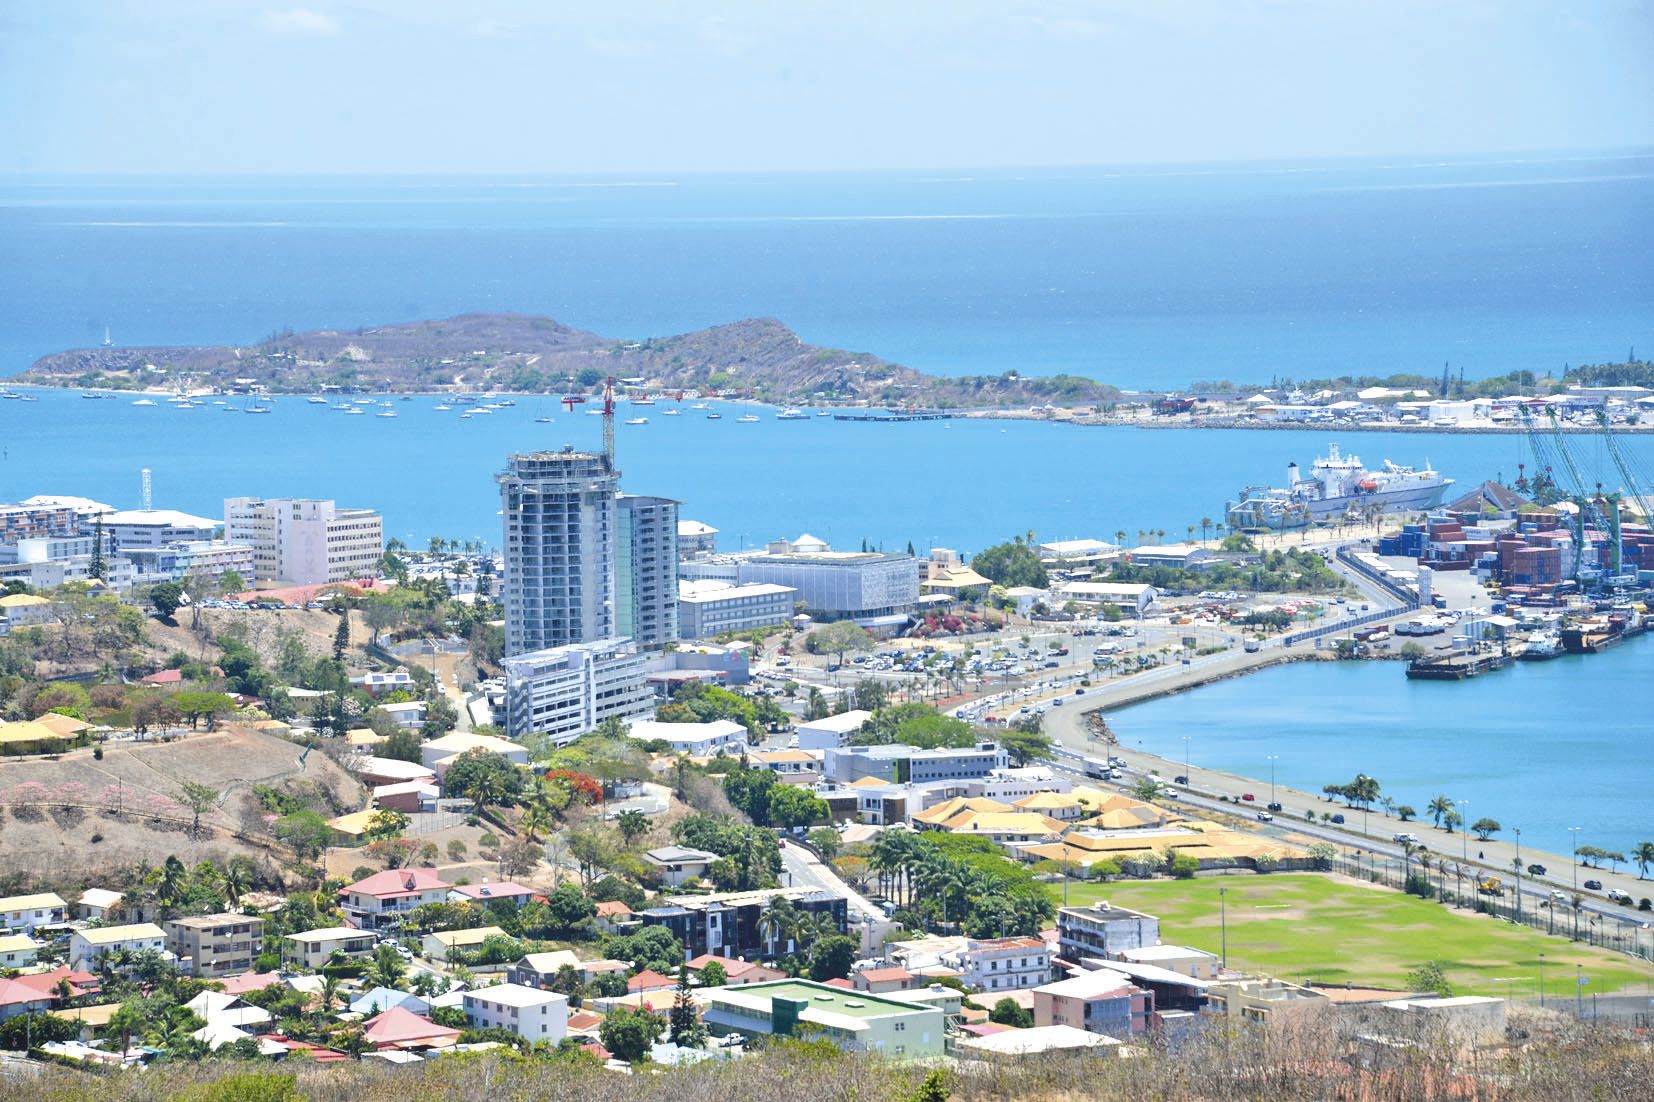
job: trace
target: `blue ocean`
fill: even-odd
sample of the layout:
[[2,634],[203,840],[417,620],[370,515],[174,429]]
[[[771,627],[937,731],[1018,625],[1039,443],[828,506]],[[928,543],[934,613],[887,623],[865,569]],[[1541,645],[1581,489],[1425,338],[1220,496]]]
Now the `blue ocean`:
[[1019,170],[938,176],[853,174],[615,179],[418,179],[44,180],[0,183],[0,375],[23,368],[40,354],[105,338],[122,345],[251,342],[282,328],[347,327],[481,310],[532,311],[613,337],[659,336],[758,315],[780,318],[811,342],[866,352],[936,373],[1078,373],[1128,387],[1166,387],[1220,377],[1262,383],[1274,377],[1462,369],[1469,378],[1621,358],[1633,344],[1654,350],[1654,272],[1646,262],[1654,220],[1654,152],[1584,157],[1377,161],[1127,169]]

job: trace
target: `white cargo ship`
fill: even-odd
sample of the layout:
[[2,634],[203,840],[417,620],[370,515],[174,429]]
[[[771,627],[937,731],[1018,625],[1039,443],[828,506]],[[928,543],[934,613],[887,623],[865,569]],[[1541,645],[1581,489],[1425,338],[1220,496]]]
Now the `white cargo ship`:
[[1453,482],[1429,467],[1419,468],[1399,465],[1387,460],[1379,470],[1368,471],[1357,456],[1343,456],[1334,444],[1326,457],[1316,460],[1307,479],[1296,462],[1289,464],[1285,488],[1249,487],[1242,489],[1239,500],[1226,504],[1226,521],[1235,528],[1298,528],[1320,521],[1352,514],[1358,517],[1369,512],[1422,512],[1439,506],[1446,490]]

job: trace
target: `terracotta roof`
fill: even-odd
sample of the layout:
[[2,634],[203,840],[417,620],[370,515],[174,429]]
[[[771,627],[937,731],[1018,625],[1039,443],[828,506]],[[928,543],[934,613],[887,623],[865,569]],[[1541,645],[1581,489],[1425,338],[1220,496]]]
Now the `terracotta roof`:
[[54,998],[49,994],[13,980],[0,977],[0,1007],[41,1002],[51,1002]]
[[601,1043],[595,1042],[580,1045],[581,1050],[589,1053],[598,1059],[606,1063],[613,1058],[612,1054]]
[[101,990],[101,981],[99,977],[91,973],[73,970],[66,965],[62,965],[48,972],[27,974],[19,976],[16,981],[44,993],[52,994],[60,981],[67,980],[70,985],[71,996],[76,997]]
[[605,1016],[583,1009],[570,1014],[566,1024],[569,1031],[583,1032],[595,1029],[603,1022]]
[[382,899],[410,895],[439,888],[446,889],[453,887],[432,870],[415,868],[380,871],[343,889],[347,893],[359,893]]
[[645,969],[628,980],[628,991],[632,993],[668,988],[677,986],[677,981],[652,970]]
[[634,913],[625,902],[618,900],[599,902],[596,908],[596,916],[601,918],[630,915]]
[[868,969],[857,973],[866,983],[905,982],[913,978],[911,973],[904,968],[899,967]]
[[376,1046],[394,1046],[415,1042],[444,1043],[456,1040],[462,1031],[438,1025],[426,1018],[399,1007],[394,1007],[364,1022],[364,1033],[368,1041]]
[[827,986],[849,990],[854,990],[853,985],[849,980],[842,978],[834,978],[824,982]]
[[276,972],[266,973],[247,972],[239,975],[230,977],[222,981],[225,994],[238,995],[262,989],[281,982],[281,977]]

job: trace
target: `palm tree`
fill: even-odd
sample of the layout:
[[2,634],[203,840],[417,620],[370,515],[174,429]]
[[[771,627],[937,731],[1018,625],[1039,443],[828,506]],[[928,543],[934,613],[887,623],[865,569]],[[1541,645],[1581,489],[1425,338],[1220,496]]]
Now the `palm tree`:
[[773,959],[775,955],[775,942],[782,932],[786,921],[780,907],[786,902],[782,896],[776,896],[771,899],[770,904],[759,916],[756,923],[756,931],[769,948],[766,956]]
[[536,842],[540,833],[549,831],[553,825],[554,818],[547,804],[540,800],[535,800],[526,808],[520,824],[529,842]]
[[182,862],[176,855],[168,855],[159,873],[156,895],[163,908],[169,910],[181,899],[188,884],[189,874]]
[[1633,859],[1639,866],[1639,879],[1645,879],[1650,864],[1654,864],[1654,842],[1644,841],[1638,844],[1632,855]]
[[340,986],[337,977],[328,974],[325,978],[320,994],[321,1008],[324,1014],[329,1013],[340,998]]
[[406,966],[402,959],[390,944],[381,944],[376,950],[373,962],[367,976],[374,985],[395,989],[406,973]]
[[1427,812],[1431,815],[1436,826],[1440,828],[1442,818],[1455,807],[1454,801],[1444,794],[1437,794],[1427,806]]
[[1202,533],[1202,542],[1209,540],[1209,534],[1215,524],[1210,517],[1203,516],[1198,523]]
[[242,897],[251,886],[251,868],[246,861],[238,858],[232,860],[225,868],[222,878],[222,885],[226,896],[232,907],[238,907]]

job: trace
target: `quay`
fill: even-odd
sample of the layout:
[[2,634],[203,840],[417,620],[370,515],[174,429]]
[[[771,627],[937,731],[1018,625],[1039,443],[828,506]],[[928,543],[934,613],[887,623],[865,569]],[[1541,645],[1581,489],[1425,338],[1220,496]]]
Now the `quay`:
[[931,410],[905,410],[901,411],[883,410],[868,410],[833,413],[834,421],[893,422],[927,421],[951,419],[957,415],[949,411]]
[[1424,680],[1462,680],[1477,676],[1483,673],[1504,668],[1510,664],[1512,658],[1504,653],[1487,653],[1481,654],[1457,653],[1440,657],[1424,657],[1409,663],[1405,671],[1407,679]]

